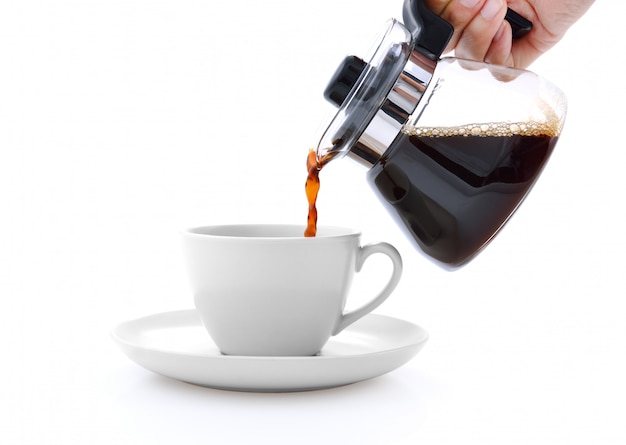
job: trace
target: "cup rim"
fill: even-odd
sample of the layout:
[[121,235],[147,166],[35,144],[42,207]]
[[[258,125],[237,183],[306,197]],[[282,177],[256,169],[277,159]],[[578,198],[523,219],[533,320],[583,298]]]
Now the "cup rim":
[[305,226],[300,224],[277,224],[265,223],[261,224],[249,223],[242,224],[221,224],[197,226],[184,229],[183,234],[187,236],[207,238],[226,239],[245,239],[268,240],[306,240],[308,241],[356,236],[357,237],[362,234],[359,230],[347,227],[327,225],[318,225],[318,231],[316,237],[304,237]]

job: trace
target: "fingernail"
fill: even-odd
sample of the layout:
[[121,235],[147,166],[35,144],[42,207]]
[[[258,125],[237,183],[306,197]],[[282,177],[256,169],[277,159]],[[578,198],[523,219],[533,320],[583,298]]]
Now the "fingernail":
[[481,0],[461,0],[461,4],[467,8],[470,9],[474,8],[479,2]]
[[489,20],[493,19],[500,9],[502,5],[502,0],[488,0],[483,7],[480,12],[481,15],[484,19]]

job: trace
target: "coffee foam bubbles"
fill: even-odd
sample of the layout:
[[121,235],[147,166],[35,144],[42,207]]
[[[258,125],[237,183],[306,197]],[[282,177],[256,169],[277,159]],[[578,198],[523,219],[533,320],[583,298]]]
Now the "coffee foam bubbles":
[[520,123],[493,123],[469,124],[461,126],[449,127],[426,127],[408,126],[404,127],[402,131],[409,136],[428,137],[451,137],[455,136],[474,137],[500,137],[523,136],[546,136],[553,137],[558,136],[560,130],[558,122],[538,122],[531,121]]

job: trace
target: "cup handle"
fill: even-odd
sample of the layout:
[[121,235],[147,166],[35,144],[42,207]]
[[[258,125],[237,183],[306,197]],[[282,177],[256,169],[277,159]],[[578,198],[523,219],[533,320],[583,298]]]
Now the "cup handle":
[[403,268],[402,259],[396,248],[389,244],[384,242],[377,242],[368,244],[360,247],[357,254],[356,267],[356,272],[360,272],[364,263],[368,257],[376,253],[382,253],[389,257],[392,261],[393,269],[390,279],[384,288],[371,301],[352,311],[342,314],[332,334],[336,335],[348,326],[355,322],[375,309],[386,300],[398,284],[401,277]]

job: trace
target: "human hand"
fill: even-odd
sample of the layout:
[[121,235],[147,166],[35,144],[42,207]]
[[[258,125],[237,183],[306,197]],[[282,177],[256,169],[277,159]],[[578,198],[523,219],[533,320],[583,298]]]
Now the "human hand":
[[[484,61],[490,63],[520,68],[526,68],[541,55],[554,46],[564,36],[566,32],[591,6],[594,0],[508,0],[424,0],[425,5],[433,12],[439,15],[454,27],[454,33],[445,51],[454,51],[457,57]],[[513,40],[511,26],[504,19],[508,6],[533,23],[533,29],[522,38]]]

